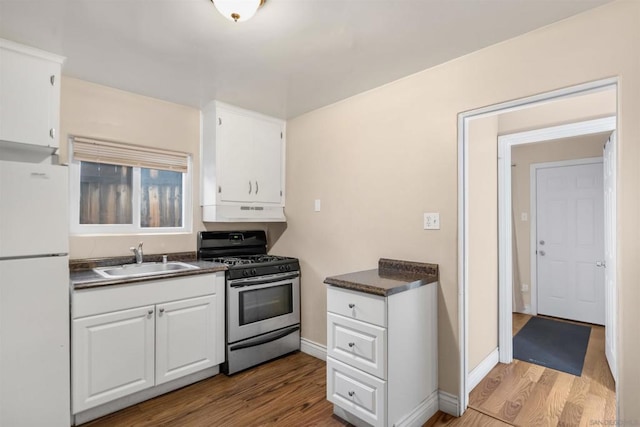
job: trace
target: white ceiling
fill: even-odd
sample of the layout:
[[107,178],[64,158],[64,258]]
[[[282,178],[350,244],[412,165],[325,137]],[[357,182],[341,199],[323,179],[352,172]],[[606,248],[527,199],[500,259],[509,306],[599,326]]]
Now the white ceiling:
[[251,21],[235,24],[219,15],[210,0],[0,0],[0,37],[44,49],[68,57],[62,72],[70,76],[145,95],[199,108],[210,100],[215,99],[283,118],[290,118],[348,97],[603,4],[610,0],[268,0]]

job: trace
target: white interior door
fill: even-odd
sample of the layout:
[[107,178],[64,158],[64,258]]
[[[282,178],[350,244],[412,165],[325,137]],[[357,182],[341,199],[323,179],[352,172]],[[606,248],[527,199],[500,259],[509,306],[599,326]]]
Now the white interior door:
[[605,278],[605,354],[613,376],[617,381],[616,354],[616,323],[617,301],[616,272],[616,178],[615,174],[616,168],[616,135],[615,130],[605,145],[603,157],[604,189],[605,242],[604,246],[605,264],[604,272]]
[[596,163],[540,168],[536,172],[537,266],[538,313],[568,319],[597,324],[605,324],[604,262],[604,242],[603,163]]

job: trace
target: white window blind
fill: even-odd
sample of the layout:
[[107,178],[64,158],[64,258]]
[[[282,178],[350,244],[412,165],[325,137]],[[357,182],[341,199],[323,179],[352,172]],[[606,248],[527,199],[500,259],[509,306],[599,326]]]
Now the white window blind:
[[189,161],[189,154],[181,152],[166,150],[157,148],[132,145],[98,139],[75,136],[72,137],[73,151],[73,156],[75,160],[106,164],[120,165],[153,169],[166,170],[187,173]]

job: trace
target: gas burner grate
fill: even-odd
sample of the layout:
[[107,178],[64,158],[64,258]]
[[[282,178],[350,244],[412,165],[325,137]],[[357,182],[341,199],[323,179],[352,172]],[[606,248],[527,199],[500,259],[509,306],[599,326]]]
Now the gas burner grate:
[[217,258],[214,258],[210,260],[214,262],[222,263],[228,266],[237,266],[249,264],[253,263],[252,259],[247,258],[231,257],[221,257]]

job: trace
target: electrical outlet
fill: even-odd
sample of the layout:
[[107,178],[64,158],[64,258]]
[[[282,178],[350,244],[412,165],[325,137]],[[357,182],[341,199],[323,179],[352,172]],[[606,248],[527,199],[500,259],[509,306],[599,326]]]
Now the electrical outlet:
[[522,284],[521,285],[521,291],[524,292],[528,292],[529,290],[529,285],[524,283]]
[[440,229],[440,222],[439,213],[424,213],[424,229],[427,230],[436,230]]
[[521,214],[521,221],[528,221],[528,213],[524,212],[522,213]]

